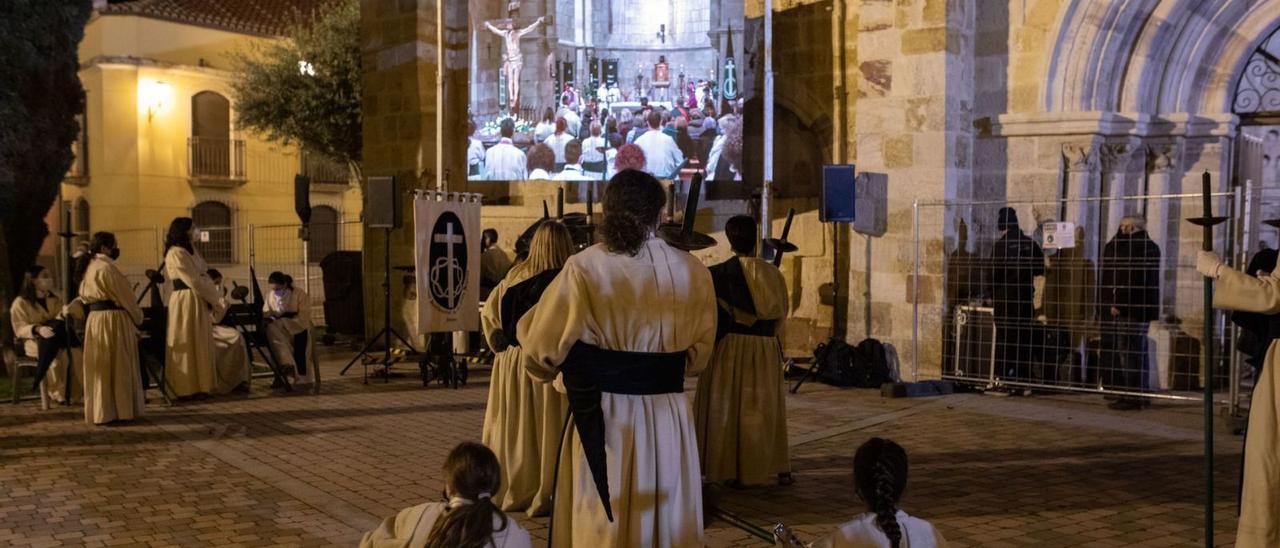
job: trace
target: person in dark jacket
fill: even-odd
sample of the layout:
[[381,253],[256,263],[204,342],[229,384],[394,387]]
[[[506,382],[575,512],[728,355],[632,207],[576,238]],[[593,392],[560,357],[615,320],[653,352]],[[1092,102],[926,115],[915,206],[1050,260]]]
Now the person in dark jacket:
[[1034,277],[1045,276],[1045,262],[1042,249],[1034,240],[1024,234],[1020,228],[1016,210],[1007,206],[998,211],[997,227],[1001,237],[995,242],[991,258],[991,268],[987,278],[994,307],[994,318],[997,326],[996,349],[996,361],[997,375],[1006,380],[1029,381],[1030,363],[1037,347],[1034,302]]
[[[1150,322],[1158,319],[1160,304],[1160,248],[1147,235],[1144,218],[1135,216],[1127,216],[1122,219],[1118,232],[1103,249],[1099,290],[1099,313],[1102,320],[1102,362],[1104,368],[1110,368],[1113,388],[1140,391],[1144,391],[1147,372],[1147,334]],[[1150,402],[1147,398],[1123,397],[1111,403],[1110,408],[1122,410],[1134,410],[1149,406]]]

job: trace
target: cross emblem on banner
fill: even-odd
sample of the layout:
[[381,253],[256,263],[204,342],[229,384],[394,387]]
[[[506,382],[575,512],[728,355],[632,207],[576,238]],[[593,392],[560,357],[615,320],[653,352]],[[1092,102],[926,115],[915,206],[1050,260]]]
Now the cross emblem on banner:
[[[438,259],[432,270],[431,276],[433,293],[444,299],[446,308],[451,310],[457,307],[458,303],[462,296],[462,292],[458,282],[462,272],[455,253],[455,248],[465,245],[465,239],[461,234],[455,233],[455,224],[451,222],[445,222],[445,234],[436,233],[433,237],[433,243],[444,244],[446,249],[445,257]],[[444,278],[445,283],[441,284],[440,277]]]

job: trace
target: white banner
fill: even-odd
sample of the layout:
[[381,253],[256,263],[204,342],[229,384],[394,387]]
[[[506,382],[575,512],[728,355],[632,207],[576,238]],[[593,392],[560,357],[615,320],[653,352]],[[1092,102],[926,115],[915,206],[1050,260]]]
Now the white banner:
[[416,284],[418,293],[419,319],[418,324],[419,334],[479,330],[480,258],[481,225],[480,220],[481,195],[423,191],[416,195],[414,207]]

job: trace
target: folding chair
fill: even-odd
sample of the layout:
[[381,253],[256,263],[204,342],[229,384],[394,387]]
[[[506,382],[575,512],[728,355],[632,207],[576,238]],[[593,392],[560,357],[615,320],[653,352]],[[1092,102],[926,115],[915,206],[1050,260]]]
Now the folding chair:
[[[20,372],[23,369],[30,369],[34,372],[37,368],[37,359],[25,356],[25,353],[19,354],[13,352],[12,350],[6,349],[5,353],[6,362],[10,364],[12,399],[12,404],[17,404],[23,399],[20,395],[21,390],[19,385],[19,381],[21,377]],[[42,410],[49,410],[49,395],[46,389],[43,379],[38,389]],[[16,342],[21,345],[21,340]]]

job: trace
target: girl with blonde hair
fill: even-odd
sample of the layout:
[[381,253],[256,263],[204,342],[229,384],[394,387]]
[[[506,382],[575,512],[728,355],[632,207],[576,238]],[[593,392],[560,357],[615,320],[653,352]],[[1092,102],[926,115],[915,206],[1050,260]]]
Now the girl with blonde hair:
[[554,468],[566,406],[565,397],[551,385],[538,382],[522,368],[520,344],[515,339],[514,325],[539,297],[542,291],[558,273],[574,250],[573,238],[563,223],[554,220],[542,221],[531,239],[528,257],[512,268],[490,294],[482,313],[482,328],[491,348],[496,352],[491,376],[489,396],[484,422],[482,441],[496,453],[503,467],[505,481],[502,489],[494,493],[494,502],[505,511],[525,511],[532,517],[549,513]]

